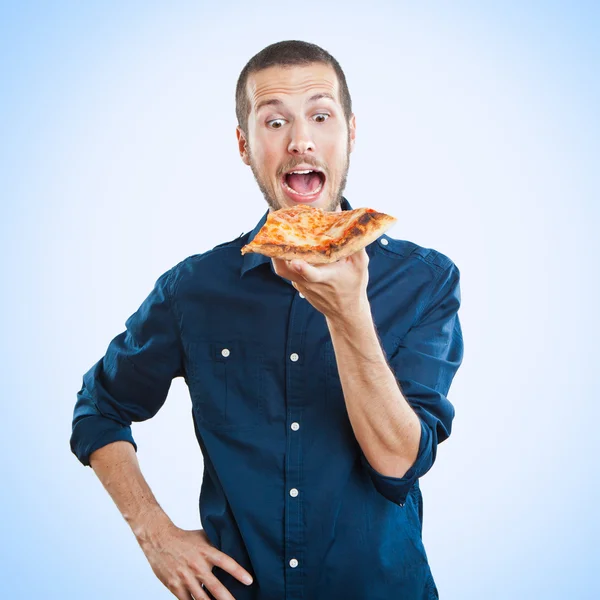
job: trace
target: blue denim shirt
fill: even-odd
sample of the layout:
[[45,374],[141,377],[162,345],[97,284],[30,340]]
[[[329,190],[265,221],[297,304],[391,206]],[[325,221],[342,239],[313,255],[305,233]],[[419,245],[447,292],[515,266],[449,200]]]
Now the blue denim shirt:
[[[435,250],[384,235],[367,247],[369,258],[368,298],[384,353],[404,395],[420,419],[422,431],[417,460],[402,478],[384,476],[370,465],[355,438],[346,409],[333,347],[325,318],[284,279],[274,273],[270,259],[258,254],[241,255],[241,247],[252,240],[266,219],[266,212],[253,231],[204,253],[188,257],[158,278],[153,290],[125,324],[127,329],[111,340],[105,355],[84,375],[74,411],[71,449],[84,466],[94,450],[119,439],[134,443],[130,424],[152,418],[165,402],[173,377],[184,377],[190,392],[195,430],[205,465],[199,504],[201,523],[212,544],[233,558],[253,575],[254,583],[249,588],[216,566],[213,571],[237,600],[349,600],[430,599],[439,597],[422,540],[423,504],[418,481],[434,464],[438,445],[450,435],[455,410],[447,396],[453,378],[463,359],[463,338],[457,312],[460,304],[459,270],[449,258]],[[352,209],[344,197],[342,209]]]

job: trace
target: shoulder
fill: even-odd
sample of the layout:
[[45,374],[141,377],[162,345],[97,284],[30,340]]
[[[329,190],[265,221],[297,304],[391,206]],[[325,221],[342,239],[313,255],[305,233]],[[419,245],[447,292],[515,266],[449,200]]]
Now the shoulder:
[[202,253],[196,254],[189,256],[176,265],[174,269],[184,270],[192,266],[202,263],[210,264],[214,262],[222,259],[222,254],[233,250],[237,250],[241,257],[240,249],[246,244],[250,233],[245,233],[231,240],[221,243]]
[[181,281],[191,278],[196,280],[199,275],[222,273],[228,270],[239,269],[242,261],[241,248],[247,243],[250,233],[248,232],[228,241],[223,242],[204,252],[188,256],[175,265],[161,277],[165,277],[171,292],[177,289]]
[[397,239],[384,235],[375,242],[373,253],[376,260],[372,271],[377,279],[384,282],[391,287],[395,284],[400,285],[402,289],[408,289],[415,300],[416,313],[422,315],[428,306],[432,306],[441,299],[450,303],[450,298],[454,298],[455,305],[460,306],[460,271],[452,259],[441,251],[434,248],[429,248],[408,240]]
[[412,241],[399,239],[394,238],[388,235],[384,234],[373,244],[374,250],[377,254],[390,260],[412,261],[416,261],[425,268],[431,270],[435,275],[440,274],[452,267],[456,268],[456,266],[451,258],[437,249],[424,247]]

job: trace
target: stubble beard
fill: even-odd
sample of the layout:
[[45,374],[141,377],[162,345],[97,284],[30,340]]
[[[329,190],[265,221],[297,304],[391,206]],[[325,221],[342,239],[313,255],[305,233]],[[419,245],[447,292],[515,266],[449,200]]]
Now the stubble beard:
[[[284,207],[277,198],[275,193],[268,185],[266,178],[262,178],[255,162],[249,142],[247,140],[246,145],[251,169],[256,182],[270,209],[274,211]],[[335,211],[341,203],[344,190],[345,190],[350,163],[350,136],[348,136],[346,156],[346,163],[343,170],[343,174],[338,188],[331,199],[328,205],[323,207],[323,211]]]

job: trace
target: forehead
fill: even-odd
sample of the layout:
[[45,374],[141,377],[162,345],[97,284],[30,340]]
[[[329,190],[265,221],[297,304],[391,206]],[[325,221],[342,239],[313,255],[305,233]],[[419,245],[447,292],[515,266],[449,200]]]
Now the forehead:
[[247,85],[247,93],[252,113],[260,101],[273,97],[287,98],[309,97],[318,92],[330,93],[339,102],[339,83],[334,69],[330,65],[321,63],[314,63],[309,65],[283,67],[279,66],[270,67],[251,74],[248,78]]

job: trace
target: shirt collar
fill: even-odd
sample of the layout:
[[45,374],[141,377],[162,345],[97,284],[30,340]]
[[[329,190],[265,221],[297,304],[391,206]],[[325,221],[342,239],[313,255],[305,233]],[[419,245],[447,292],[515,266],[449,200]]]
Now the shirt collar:
[[[265,256],[257,253],[252,252],[243,255],[241,271],[241,277],[248,271],[264,263],[269,263],[272,265],[270,257]],[[269,212],[268,210],[262,217],[251,232],[248,239],[247,243],[251,242],[265,223]],[[352,210],[351,206],[346,198],[342,196],[341,207],[342,210]]]

